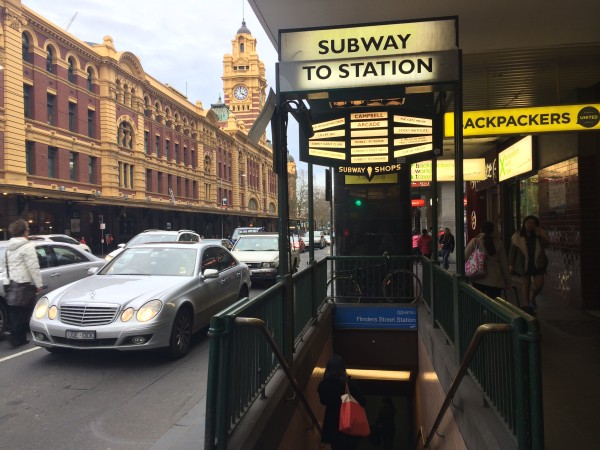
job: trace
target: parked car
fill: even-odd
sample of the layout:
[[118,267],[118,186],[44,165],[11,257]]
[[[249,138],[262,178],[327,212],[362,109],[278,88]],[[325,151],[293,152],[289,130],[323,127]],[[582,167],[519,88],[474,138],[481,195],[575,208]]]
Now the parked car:
[[45,240],[49,241],[66,243],[80,247],[83,250],[91,253],[90,247],[86,244],[80,242],[68,235],[64,234],[46,234],[44,235],[32,235],[27,238],[30,240]]
[[326,244],[326,245],[330,246],[332,243],[332,236],[329,232],[325,232],[324,236]]
[[[263,280],[274,282],[278,274],[279,262],[279,237],[278,233],[259,232],[255,233],[241,235],[234,246],[232,252],[237,259],[247,264],[250,270],[250,275],[253,281],[258,280]],[[291,258],[291,272],[297,271],[300,261],[299,250],[292,249],[290,244]]]
[[123,249],[129,246],[153,242],[175,242],[179,241],[188,242],[200,242],[201,240],[200,235],[191,230],[181,230],[177,231],[173,230],[162,230],[150,229],[142,232],[135,236],[129,241],[126,244],[122,243],[118,245],[118,248],[106,255],[105,258],[108,262],[123,251]]
[[[38,298],[53,290],[70,283],[89,276],[89,268],[99,268],[105,265],[106,261],[86,251],[82,251],[79,246],[46,240],[35,240],[34,243],[39,260],[43,284],[43,288],[38,295]],[[7,324],[7,317],[4,286],[0,281],[0,333],[4,332]],[[0,258],[4,260],[9,241],[0,241]],[[0,272],[0,280],[5,280],[6,274]]]
[[202,242],[205,243],[209,243],[214,244],[221,245],[229,250],[233,249],[233,245],[230,240],[225,238],[221,239],[204,239],[203,237]]
[[232,234],[231,240],[232,244],[236,245],[235,244],[240,235],[259,232],[264,231],[264,227],[237,227]]
[[309,232],[307,233],[308,239],[308,245],[311,246],[315,245],[314,246],[319,248],[322,249],[326,247],[325,233],[322,231],[318,230],[314,231],[314,237],[313,239],[313,234]]
[[172,242],[128,246],[94,275],[54,291],[40,298],[35,306],[30,324],[34,343],[53,353],[70,349],[92,350],[99,349],[136,350],[162,349],[172,357],[182,357],[189,351],[191,335],[209,324],[211,317],[239,299],[248,296],[251,286],[248,267],[240,262],[226,249],[220,245],[189,242]]

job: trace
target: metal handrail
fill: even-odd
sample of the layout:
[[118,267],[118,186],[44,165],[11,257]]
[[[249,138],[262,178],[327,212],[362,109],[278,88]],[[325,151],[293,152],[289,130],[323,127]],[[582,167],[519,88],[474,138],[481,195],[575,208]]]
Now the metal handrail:
[[322,429],[319,422],[307,401],[302,391],[299,387],[284,357],[267,328],[264,320],[258,318],[236,317],[233,322],[237,325],[253,326],[260,329],[260,330],[266,338],[273,352],[277,358],[286,376],[291,383],[302,404],[311,418],[313,424],[321,435]]
[[[482,339],[485,334],[494,333],[508,333],[512,331],[512,326],[508,324],[482,324],[477,329],[469,344],[457,373],[452,383],[447,395],[429,434],[424,444],[423,448],[428,448],[440,424],[445,413],[450,405],[459,386],[467,371],[469,366]],[[418,440],[415,449],[419,444]]]

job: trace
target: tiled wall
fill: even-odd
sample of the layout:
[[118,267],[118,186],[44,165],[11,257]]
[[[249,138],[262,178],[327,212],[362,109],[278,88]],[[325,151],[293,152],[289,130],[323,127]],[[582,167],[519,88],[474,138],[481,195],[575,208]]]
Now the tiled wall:
[[546,279],[545,290],[548,294],[562,299],[565,303],[575,307],[582,307],[581,276],[581,225],[579,163],[578,158],[572,158],[540,170],[538,174],[539,192],[539,214],[542,227],[548,231],[551,242],[547,252],[550,261]]

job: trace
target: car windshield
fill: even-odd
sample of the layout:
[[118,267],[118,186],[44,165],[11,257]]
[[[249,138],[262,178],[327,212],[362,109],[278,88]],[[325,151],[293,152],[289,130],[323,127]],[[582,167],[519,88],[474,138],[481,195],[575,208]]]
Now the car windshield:
[[139,234],[130,240],[127,244],[127,246],[131,246],[140,244],[156,242],[173,242],[177,241],[177,234],[173,233],[166,234],[154,233],[143,233]]
[[241,237],[237,242],[233,250],[242,251],[278,251],[278,235],[273,237]]
[[116,257],[99,272],[99,275],[136,275],[159,276],[193,276],[197,259],[197,249],[193,248],[174,248],[152,247],[144,247],[142,248],[128,248]]

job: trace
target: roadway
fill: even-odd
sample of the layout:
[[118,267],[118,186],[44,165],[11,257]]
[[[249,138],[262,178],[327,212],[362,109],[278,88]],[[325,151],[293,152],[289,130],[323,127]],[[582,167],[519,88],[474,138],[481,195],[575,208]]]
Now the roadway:
[[[0,425],[2,432],[0,447],[8,449],[36,449],[55,450],[84,449],[113,450],[202,448],[204,432],[204,405],[206,393],[209,341],[203,331],[194,336],[189,355],[174,362],[152,352],[78,351],[62,354],[52,354],[30,343],[14,350],[7,340],[0,340]],[[315,258],[319,259],[329,254],[329,248],[315,251]],[[267,285],[252,288],[251,297],[258,295]],[[309,261],[307,251],[301,255],[301,268]]]

